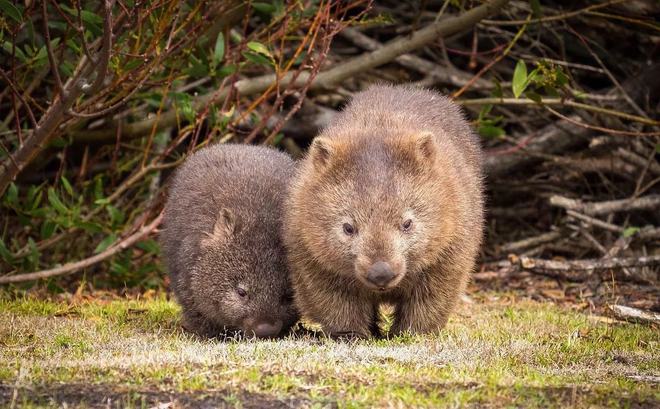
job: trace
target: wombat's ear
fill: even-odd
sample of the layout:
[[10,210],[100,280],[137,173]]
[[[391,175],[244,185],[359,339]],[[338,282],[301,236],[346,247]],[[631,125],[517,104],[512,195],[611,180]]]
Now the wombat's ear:
[[424,131],[418,133],[413,136],[414,146],[415,152],[418,158],[426,161],[431,159],[435,156],[436,148],[434,134],[428,131]]
[[208,246],[226,239],[240,230],[240,221],[236,214],[231,210],[227,208],[222,208],[219,212],[211,233],[205,232],[206,236],[202,238],[201,242],[202,246]]
[[309,150],[309,156],[313,162],[317,166],[327,166],[331,159],[334,153],[334,149],[330,142],[327,138],[321,137],[317,137],[313,140]]

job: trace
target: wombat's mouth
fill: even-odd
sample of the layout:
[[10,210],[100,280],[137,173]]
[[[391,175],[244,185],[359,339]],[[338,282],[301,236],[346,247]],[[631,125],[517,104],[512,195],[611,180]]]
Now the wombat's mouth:
[[372,291],[380,293],[386,293],[393,290],[397,288],[402,279],[405,274],[399,274],[396,276],[389,282],[385,285],[376,285],[368,280],[367,278],[362,275],[358,273],[357,275],[359,279],[363,286]]

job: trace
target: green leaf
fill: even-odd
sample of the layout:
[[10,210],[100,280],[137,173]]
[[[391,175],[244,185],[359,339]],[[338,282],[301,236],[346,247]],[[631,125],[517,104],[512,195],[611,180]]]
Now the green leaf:
[[39,259],[40,253],[35,242],[32,237],[28,237],[28,246],[30,250],[30,252],[28,256],[27,257],[31,269],[38,269],[39,263]]
[[42,225],[40,230],[40,234],[42,239],[46,239],[50,238],[53,234],[57,226],[57,224],[51,221],[45,221]]
[[12,182],[11,182],[7,190],[5,198],[5,203],[9,205],[18,205],[18,189],[16,185]]
[[102,227],[98,224],[93,222],[75,221],[74,223],[76,227],[78,227],[82,229],[91,233],[99,233],[103,231]]
[[66,214],[69,212],[67,208],[64,203],[60,200],[57,194],[53,188],[52,187],[48,189],[48,200],[52,207],[56,209],[59,213]]
[[94,251],[95,255],[102,252],[108,248],[117,240],[117,235],[113,233],[109,235],[98,244]]
[[26,62],[27,58],[24,52],[18,47],[13,48],[11,42],[7,41],[3,42],[2,47],[7,53],[7,54],[12,55],[12,53],[15,53],[15,56],[22,62]]
[[522,60],[519,60],[515,68],[512,83],[512,90],[515,98],[519,98],[519,97],[524,91],[528,83],[527,79],[528,79],[526,63]]
[[502,136],[506,133],[505,132],[503,128],[492,125],[483,125],[478,128],[478,133],[482,136],[488,138],[497,138]]
[[137,244],[136,246],[144,251],[148,253],[155,254],[159,254],[160,250],[160,248],[158,244],[155,240],[151,239],[147,239],[138,243]]
[[530,0],[530,5],[532,10],[532,14],[534,18],[538,18],[542,17],[543,14],[541,9],[540,0]]
[[656,153],[660,153],[660,143],[658,143],[657,145],[656,143],[655,149]]
[[481,120],[487,117],[491,111],[493,107],[493,105],[491,104],[485,104],[482,108],[478,116],[479,120]]
[[[99,16],[92,12],[87,10],[81,10],[80,15],[85,27],[95,35],[99,35],[103,33],[100,27],[103,23],[103,19]],[[73,16],[78,17],[78,10],[74,9],[63,4],[59,6]]]
[[233,64],[232,64],[221,67],[216,73],[216,77],[217,76],[221,78],[225,77],[234,73],[237,71],[237,66]]
[[637,233],[640,229],[639,227],[629,227],[625,229],[622,234],[624,238],[627,238],[632,236]]
[[11,2],[7,0],[0,0],[0,10],[6,15],[10,17],[17,22],[20,23],[22,22],[22,14],[20,10]]
[[104,197],[104,193],[102,176],[98,175],[95,179],[94,190],[94,196],[96,200],[95,203],[99,205],[98,201],[103,199]]
[[73,189],[70,183],[65,176],[61,176],[61,181],[64,187],[64,188],[69,195],[73,197],[74,195]]
[[280,132],[281,133],[276,134],[271,143],[274,146],[278,146],[284,138],[284,134]]
[[273,58],[272,55],[266,46],[260,43],[255,41],[252,41],[247,43],[247,47],[254,52],[268,57],[271,59]]
[[224,36],[222,32],[220,32],[217,37],[214,49],[213,57],[212,62],[212,67],[214,68],[223,60],[225,51],[225,43]]
[[188,121],[193,122],[195,118],[196,113],[192,104],[192,99],[190,95],[186,93],[174,92],[170,94],[174,97],[176,107],[180,110],[183,115]]
[[112,226],[117,226],[124,222],[125,217],[123,212],[117,208],[109,204],[106,208],[110,216]]
[[0,257],[5,261],[10,264],[13,264],[14,260],[12,253],[9,251],[4,242],[4,240],[0,239]]
[[274,13],[276,11],[276,7],[273,5],[268,3],[260,2],[255,2],[251,3],[252,6],[255,10],[264,14],[270,15]]
[[272,65],[272,61],[263,55],[250,52],[243,52],[243,56],[248,60],[259,65],[270,66]]
[[526,91],[526,96],[535,102],[539,104],[543,103],[542,102],[542,96],[537,93],[532,91],[528,91],[527,93]]

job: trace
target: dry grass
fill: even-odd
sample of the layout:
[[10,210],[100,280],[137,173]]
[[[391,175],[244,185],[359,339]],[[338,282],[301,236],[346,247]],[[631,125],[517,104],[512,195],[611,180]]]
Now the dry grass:
[[173,402],[173,406],[234,406],[253,407],[308,406],[312,407],[471,406],[640,406],[660,404],[657,381],[660,374],[660,337],[656,329],[625,323],[617,323],[547,304],[522,301],[507,306],[486,296],[483,302],[463,305],[442,334],[431,337],[406,336],[383,341],[337,342],[307,334],[295,334],[278,341],[227,341],[201,340],[182,332],[178,326],[178,306],[162,297],[147,301],[127,300],[70,304],[26,299],[0,301],[0,405],[49,406],[103,406],[134,407]]

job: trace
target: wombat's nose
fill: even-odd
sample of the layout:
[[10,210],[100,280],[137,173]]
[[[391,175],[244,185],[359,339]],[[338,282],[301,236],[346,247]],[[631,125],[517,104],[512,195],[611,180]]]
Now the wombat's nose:
[[279,320],[273,323],[269,322],[263,322],[257,323],[253,329],[254,335],[259,338],[266,338],[273,337],[277,336],[280,332],[282,328],[282,321]]
[[395,274],[389,264],[383,261],[378,261],[372,265],[369,269],[367,273],[367,280],[373,284],[379,287],[386,287],[388,283],[390,283],[395,276]]

